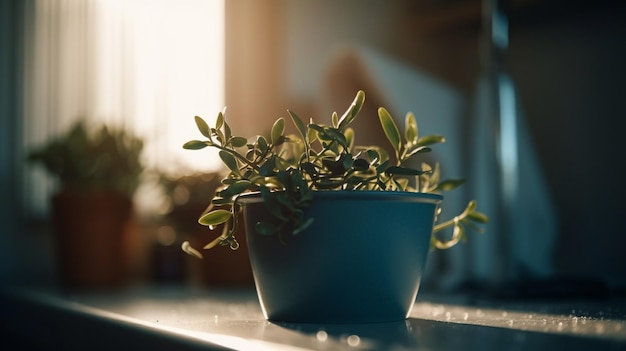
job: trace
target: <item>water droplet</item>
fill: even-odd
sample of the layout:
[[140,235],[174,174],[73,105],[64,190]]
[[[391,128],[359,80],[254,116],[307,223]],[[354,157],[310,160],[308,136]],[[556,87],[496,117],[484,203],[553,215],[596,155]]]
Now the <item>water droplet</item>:
[[316,334],[316,339],[319,341],[323,341],[321,342],[327,341],[328,337],[328,336],[327,332],[323,330],[319,330]]
[[358,346],[360,343],[360,337],[357,335],[351,335],[347,337],[347,342],[349,346],[354,347]]
[[230,242],[230,249],[235,250],[237,250],[239,247],[239,243],[237,241],[234,241]]

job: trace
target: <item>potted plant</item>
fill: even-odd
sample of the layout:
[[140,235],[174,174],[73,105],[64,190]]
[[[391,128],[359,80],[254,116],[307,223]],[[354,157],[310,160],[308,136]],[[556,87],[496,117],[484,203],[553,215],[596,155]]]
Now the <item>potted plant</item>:
[[84,120],[78,120],[67,132],[32,150],[27,157],[30,161],[41,165],[59,181],[59,190],[51,197],[52,219],[56,240],[59,273],[62,284],[69,287],[111,287],[119,285],[124,282],[127,269],[124,242],[129,239],[133,216],[133,196],[139,184],[143,166],[140,158],[143,147],[143,140],[122,129],[109,128],[105,124],[88,126]]
[[[359,90],[354,100],[343,115],[333,113],[330,125],[315,123],[312,119],[306,125],[294,112],[288,112],[298,134],[285,135],[285,121],[281,117],[273,124],[269,138],[259,136],[253,141],[233,135],[222,113],[218,114],[214,127],[209,127],[203,119],[195,116],[197,127],[206,140],[192,140],[184,144],[184,148],[193,150],[211,147],[219,149],[219,156],[230,172],[222,181],[223,186],[216,192],[207,211],[197,221],[211,228],[224,224],[221,234],[203,247],[227,246],[236,250],[239,245],[234,234],[240,224],[237,215],[242,210],[256,288],[265,317],[271,321],[328,323],[393,321],[406,319],[414,302],[429,248],[450,248],[465,236],[466,228],[480,229],[475,224],[486,223],[487,217],[476,210],[476,202],[471,200],[463,212],[449,220],[437,221],[443,196],[439,192],[450,190],[462,184],[462,180],[441,180],[439,166],[422,163],[419,169],[407,167],[408,160],[431,150],[431,145],[444,142],[444,137],[436,135],[419,136],[416,120],[412,113],[406,113],[404,134],[400,132],[393,118],[385,108],[379,108],[378,113],[382,128],[391,145],[392,154],[381,146],[354,146],[354,132],[350,127],[364,104],[366,94]],[[198,257],[203,255],[187,243],[183,243],[183,250]],[[451,237],[441,236],[444,228],[453,228]]]

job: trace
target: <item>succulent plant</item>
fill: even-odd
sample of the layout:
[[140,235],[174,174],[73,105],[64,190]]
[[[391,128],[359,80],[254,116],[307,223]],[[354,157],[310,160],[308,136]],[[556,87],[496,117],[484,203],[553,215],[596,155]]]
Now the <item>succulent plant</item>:
[[[260,192],[267,208],[275,218],[272,222],[257,222],[255,228],[259,235],[278,235],[281,241],[288,243],[290,235],[297,235],[308,227],[316,218],[306,218],[304,209],[312,203],[315,191],[395,191],[437,193],[452,190],[464,182],[460,179],[441,180],[439,164],[431,165],[423,161],[418,169],[407,166],[409,160],[431,151],[431,145],[445,142],[445,137],[438,135],[419,136],[416,119],[412,112],[406,113],[404,133],[401,133],[389,111],[382,107],[377,110],[381,126],[391,146],[391,153],[381,146],[359,146],[354,144],[355,132],[350,126],[355,120],[365,102],[365,92],[358,91],[354,100],[342,116],[332,113],[330,125],[315,123],[312,119],[305,123],[296,113],[287,110],[298,134],[285,134],[285,118],[278,118],[273,124],[269,137],[258,136],[252,141],[240,136],[234,136],[222,112],[218,114],[214,126],[210,127],[202,117],[196,116],[195,121],[200,133],[207,139],[188,141],[182,146],[186,149],[195,150],[211,147],[219,150],[219,156],[229,171],[204,214],[198,219],[199,223],[210,228],[222,227],[222,233],[203,248],[207,249],[220,245],[227,245],[234,249],[240,247],[234,235],[237,224],[238,196],[247,192]],[[453,246],[466,236],[466,228],[482,231],[477,225],[488,222],[487,216],[477,211],[476,201],[472,200],[460,214],[448,220],[434,223],[431,248],[445,249]],[[199,251],[193,248],[186,241],[182,249],[195,256],[202,257]],[[445,238],[438,236],[438,232],[453,227],[452,235]]]

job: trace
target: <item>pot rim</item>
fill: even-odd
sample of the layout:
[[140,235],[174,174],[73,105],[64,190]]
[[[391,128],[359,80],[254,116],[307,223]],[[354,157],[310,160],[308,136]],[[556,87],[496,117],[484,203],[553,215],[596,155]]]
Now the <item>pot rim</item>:
[[[367,200],[379,200],[429,203],[438,204],[443,202],[444,197],[439,194],[419,192],[397,191],[363,190],[314,190],[314,198],[319,199],[339,199],[346,200],[350,199]],[[240,194],[237,198],[237,201],[243,204],[263,202],[260,192],[248,192]]]

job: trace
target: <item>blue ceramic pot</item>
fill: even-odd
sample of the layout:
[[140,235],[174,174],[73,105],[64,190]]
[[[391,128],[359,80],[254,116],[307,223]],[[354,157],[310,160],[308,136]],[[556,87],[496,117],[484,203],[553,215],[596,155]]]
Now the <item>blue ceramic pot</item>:
[[271,221],[271,217],[260,195],[256,193],[242,195],[239,200],[244,209],[244,218],[250,258],[257,291],[265,318],[272,321],[311,323],[362,323],[406,320],[414,303],[427,257],[436,211],[443,198],[439,195],[420,193],[368,191],[320,191],[315,193],[313,202],[304,215],[314,218],[314,222],[308,229],[294,236],[287,232],[288,244],[282,243],[276,235],[261,235],[253,229],[258,221]]

